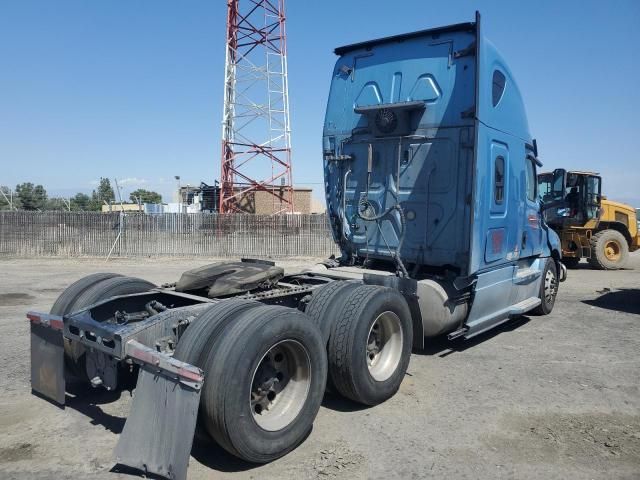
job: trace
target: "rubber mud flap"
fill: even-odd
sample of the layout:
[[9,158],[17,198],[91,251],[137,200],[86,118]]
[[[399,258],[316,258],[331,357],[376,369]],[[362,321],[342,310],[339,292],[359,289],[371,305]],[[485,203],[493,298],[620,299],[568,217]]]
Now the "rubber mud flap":
[[47,326],[31,323],[31,387],[33,393],[46,399],[54,402],[61,406],[65,405],[64,349],[63,336],[61,331],[53,329]]
[[188,464],[196,425],[201,389],[192,387],[181,382],[177,379],[162,375],[150,366],[142,366],[140,369],[131,412],[120,435],[115,451],[116,461],[121,464],[171,479],[178,480],[186,480]]

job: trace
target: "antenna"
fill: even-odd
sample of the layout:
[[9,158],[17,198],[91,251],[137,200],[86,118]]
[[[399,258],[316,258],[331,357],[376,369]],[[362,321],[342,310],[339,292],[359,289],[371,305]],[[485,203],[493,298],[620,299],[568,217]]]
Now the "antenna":
[[291,155],[284,0],[227,0],[228,13],[227,24],[223,123],[222,129],[221,182],[220,212],[225,213],[242,212],[242,204],[245,198],[259,191],[267,192],[272,196],[274,213],[294,213]]

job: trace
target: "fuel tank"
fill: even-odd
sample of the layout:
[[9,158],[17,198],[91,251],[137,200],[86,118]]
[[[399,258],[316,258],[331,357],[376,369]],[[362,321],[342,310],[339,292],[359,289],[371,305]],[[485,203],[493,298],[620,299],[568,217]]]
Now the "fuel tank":
[[461,325],[468,312],[468,303],[459,301],[454,295],[454,288],[446,283],[431,279],[417,281],[417,286],[416,293],[418,297],[418,303],[422,319],[423,331],[425,337],[432,337],[444,334],[454,330]]

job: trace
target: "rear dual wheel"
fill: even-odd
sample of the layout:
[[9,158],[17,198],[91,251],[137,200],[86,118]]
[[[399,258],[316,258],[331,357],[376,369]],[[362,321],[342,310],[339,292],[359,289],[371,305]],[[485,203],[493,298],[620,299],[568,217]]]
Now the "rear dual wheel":
[[352,291],[345,297],[331,330],[331,335],[328,346],[328,356],[330,376],[335,387],[342,395],[354,401],[367,405],[376,405],[392,397],[398,390],[406,372],[410,359],[413,333],[410,310],[402,294],[392,288],[367,285],[362,285]]
[[[50,311],[51,314],[62,316],[78,311],[100,301],[114,296],[145,292],[155,287],[153,283],[135,277],[126,277],[113,273],[95,273],[82,278],[75,282],[65,289],[55,302]],[[86,351],[83,344],[64,338],[65,363],[66,369],[69,374],[83,381],[88,380],[86,373]]]
[[354,289],[362,285],[361,283],[350,281],[333,281],[316,289],[305,309],[305,312],[320,329],[322,333],[325,344],[330,340],[331,330],[342,306],[344,298]]
[[290,308],[264,305],[240,300],[225,300],[207,310],[188,328],[178,344],[175,357],[202,367],[205,374],[199,419],[200,430],[204,430],[222,447],[235,456],[254,463],[265,463],[284,455],[300,444],[309,433],[321,403],[327,376],[326,352],[320,331],[305,314]]
[[327,346],[329,369],[329,384],[333,390],[354,401],[367,405],[376,405],[390,398],[398,389],[406,372],[410,358],[413,333],[411,315],[406,301],[402,295],[394,289],[351,282],[335,281],[316,290],[305,310],[322,331]]

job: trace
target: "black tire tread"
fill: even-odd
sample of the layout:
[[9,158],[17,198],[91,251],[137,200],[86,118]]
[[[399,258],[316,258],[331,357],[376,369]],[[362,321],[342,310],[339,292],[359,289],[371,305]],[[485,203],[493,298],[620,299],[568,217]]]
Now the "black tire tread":
[[[205,365],[205,377],[210,380],[205,382],[202,394],[205,400],[204,406],[207,432],[218,444],[230,453],[243,459],[255,463],[265,463],[274,459],[273,455],[264,456],[255,452],[248,452],[237,447],[234,442],[232,433],[238,433],[228,421],[234,422],[233,418],[228,417],[225,404],[231,400],[227,398],[227,389],[219,387],[223,385],[229,385],[238,380],[234,376],[235,370],[228,365],[229,359],[244,351],[245,345],[250,342],[256,332],[262,331],[270,322],[282,316],[293,315],[300,317],[300,322],[304,322],[317,331],[317,341],[321,343],[321,335],[316,326],[307,318],[305,314],[287,307],[263,305],[259,307],[246,310],[231,324],[226,328],[209,350]],[[326,355],[324,347],[318,343],[318,350],[322,355],[321,368],[325,371],[315,378],[326,378]],[[295,448],[305,437],[303,436],[295,444],[289,445],[276,456],[282,456]],[[317,401],[317,406],[319,410],[322,394],[313,395],[313,401]]]
[[[198,367],[204,371],[206,360],[211,349],[227,326],[246,310],[263,305],[253,300],[230,299],[216,304],[202,304],[195,317],[180,338],[173,356],[177,359]],[[205,395],[200,395],[200,410],[198,416],[198,423],[196,427],[196,437],[202,439],[209,437],[205,427]],[[208,380],[205,375],[205,386]],[[193,309],[197,307],[189,307]]]
[[180,339],[174,353],[174,358],[189,363],[198,367],[203,368],[208,352],[206,348],[211,341],[213,335],[220,335],[221,332],[233,318],[248,309],[263,305],[253,300],[231,299],[211,305],[204,309],[192,323],[187,328]]
[[228,452],[240,458],[241,455],[231,442],[229,436],[229,432],[225,421],[224,408],[219,407],[224,405],[225,388],[218,388],[219,385],[225,385],[230,381],[228,369],[222,367],[232,348],[236,347],[238,338],[243,335],[247,327],[258,322],[263,324],[275,316],[282,314],[288,307],[266,306],[260,308],[246,311],[237,320],[234,324],[228,327],[215,344],[211,345],[206,361],[205,378],[210,377],[210,382],[205,382],[203,395],[205,400],[206,429],[213,439]]
[[328,313],[333,309],[339,310],[340,305],[335,304],[340,300],[340,297],[346,294],[350,290],[362,284],[349,281],[334,281],[319,288],[313,292],[311,299],[306,307],[305,312],[319,328],[323,335],[325,343],[329,341],[330,334],[331,334],[333,318],[329,318]]
[[120,276],[102,281],[85,290],[70,307],[72,312],[89,306],[99,301],[104,300],[112,296],[140,293],[156,287],[156,285],[148,281],[134,277],[124,277]]
[[354,341],[352,323],[359,321],[359,311],[368,300],[379,293],[379,287],[363,285],[351,292],[345,300],[340,313],[333,326],[330,342],[329,364],[332,381],[335,387],[342,395],[355,401],[359,401],[358,392],[355,391],[353,379],[353,370],[350,363],[351,354],[351,347]]
[[[552,311],[555,304],[555,299],[557,296],[559,285],[559,275],[558,268],[553,258],[549,257],[546,260],[545,268],[544,269],[542,275],[541,285],[539,295],[541,300],[541,304],[530,311],[533,315],[540,316],[548,315]],[[553,304],[550,308],[544,304],[545,300],[544,283],[548,266],[553,266],[556,278],[556,292]]]
[[51,308],[50,313],[54,315],[60,315],[60,316],[71,313],[69,309],[75,302],[78,296],[91,287],[98,283],[111,278],[117,277],[121,277],[121,275],[116,273],[100,272],[83,277],[70,285],[64,290],[56,300]]
[[[140,293],[155,287],[155,285],[147,281],[138,278],[121,276],[120,274],[100,280],[85,289],[76,297],[74,301],[68,303],[66,314],[75,312],[106,298],[117,295]],[[81,343],[70,340],[65,340],[64,347],[69,373],[81,380],[86,381],[85,366],[84,368],[85,348]]]

